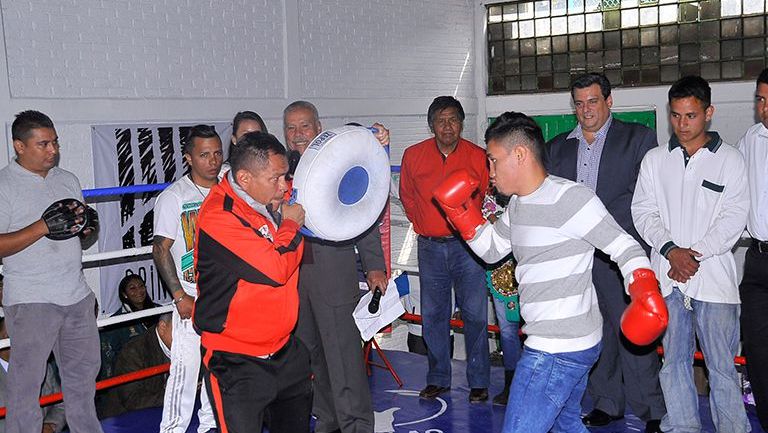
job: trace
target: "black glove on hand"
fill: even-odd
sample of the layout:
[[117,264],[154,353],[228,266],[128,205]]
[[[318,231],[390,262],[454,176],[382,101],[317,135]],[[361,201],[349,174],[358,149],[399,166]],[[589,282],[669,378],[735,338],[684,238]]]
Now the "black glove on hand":
[[[83,238],[99,231],[99,219],[97,211],[93,208],[85,204],[85,213],[83,214],[85,218],[84,226],[82,230],[79,234],[80,237]],[[87,234],[84,232],[91,230]]]
[[56,201],[45,210],[42,217],[48,228],[49,232],[46,237],[53,240],[65,240],[73,237],[79,234],[86,226],[86,216],[85,205],[78,200],[73,198],[69,198]]

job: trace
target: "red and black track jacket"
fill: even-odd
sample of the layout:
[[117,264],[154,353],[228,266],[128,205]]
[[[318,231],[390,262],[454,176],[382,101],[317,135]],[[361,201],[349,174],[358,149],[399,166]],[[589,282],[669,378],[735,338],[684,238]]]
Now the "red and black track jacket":
[[265,216],[257,212],[236,194],[226,176],[221,182],[212,188],[198,215],[195,255],[198,294],[193,313],[193,322],[197,331],[201,336],[201,344],[207,349],[257,356],[272,354],[284,346],[296,323],[298,312],[298,289],[299,267],[304,247],[298,225],[293,221],[285,219],[277,230]]

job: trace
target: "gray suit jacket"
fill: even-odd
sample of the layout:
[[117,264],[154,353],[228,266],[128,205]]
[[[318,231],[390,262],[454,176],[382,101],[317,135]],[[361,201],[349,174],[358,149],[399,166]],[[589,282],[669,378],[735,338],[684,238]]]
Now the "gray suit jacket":
[[356,262],[355,246],[358,252],[365,272],[373,270],[386,270],[385,265],[378,222],[366,232],[354,240],[338,243],[321,241],[313,238],[306,238],[305,250],[300,271],[299,283],[300,289],[321,293],[330,306],[337,306],[358,302],[360,295]]

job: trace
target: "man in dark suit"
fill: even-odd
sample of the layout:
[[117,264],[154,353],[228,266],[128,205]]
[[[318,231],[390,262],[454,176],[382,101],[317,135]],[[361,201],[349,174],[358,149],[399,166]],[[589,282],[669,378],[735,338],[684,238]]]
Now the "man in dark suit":
[[[172,342],[172,315],[170,312],[159,316],[157,325],[151,327],[144,333],[129,340],[122,348],[116,359],[114,374],[119,375],[137,371],[170,362],[170,353]],[[146,408],[163,406],[165,389],[168,375],[163,374],[112,388],[109,392],[102,417],[113,417],[127,412]]]
[[[623,122],[611,116],[612,99],[610,83],[603,74],[590,73],[578,77],[570,86],[578,124],[573,131],[559,135],[547,143],[544,159],[546,167],[550,174],[582,183],[594,190],[614,219],[648,251],[648,247],[639,236],[632,221],[631,203],[641,162],[646,152],[658,145],[655,131],[641,125]],[[594,403],[594,409],[582,419],[586,426],[601,426],[623,417],[625,407],[628,402],[633,413],[646,422],[646,432],[660,432],[659,421],[666,412],[658,376],[660,366],[654,345],[643,347],[634,346],[621,335],[620,318],[628,304],[621,275],[608,257],[599,252],[594,257],[593,280],[603,321],[602,353],[589,377],[588,391]]]
[[[299,315],[295,335],[309,348],[314,379],[314,393],[313,412],[317,419],[315,431],[319,433],[335,432],[354,433],[373,432],[374,418],[371,397],[362,352],[361,337],[352,315],[360,296],[355,251],[357,247],[370,291],[378,287],[384,292],[387,285],[387,279],[379,229],[377,224],[359,237],[347,242],[329,242],[307,237],[300,271],[299,286]],[[303,154],[309,144],[322,130],[317,110],[312,103],[297,100],[284,110],[284,132],[288,149]],[[378,128],[377,139],[388,141],[388,131],[380,125],[373,125]]]

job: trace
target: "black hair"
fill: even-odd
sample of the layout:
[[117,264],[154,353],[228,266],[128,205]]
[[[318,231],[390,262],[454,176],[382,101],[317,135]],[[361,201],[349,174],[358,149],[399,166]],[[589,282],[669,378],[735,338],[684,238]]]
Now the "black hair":
[[573,97],[575,89],[583,89],[591,86],[597,83],[600,87],[602,96],[606,99],[611,95],[611,85],[609,80],[604,74],[598,73],[587,73],[579,76],[572,81],[570,88],[571,96]]
[[694,76],[686,76],[673,83],[668,93],[668,101],[671,103],[673,99],[679,99],[689,97],[694,97],[703,103],[703,108],[706,109],[711,105],[711,89],[708,82],[700,76]]
[[510,147],[510,144],[523,144],[532,150],[534,155],[539,162],[543,162],[543,150],[545,145],[542,130],[534,120],[525,114],[517,112],[505,112],[495,119],[485,132],[485,140],[487,145],[491,140],[504,141],[505,147]]
[[260,115],[252,111],[241,111],[236,114],[233,120],[233,124],[232,135],[235,135],[239,127],[240,123],[244,121],[249,120],[257,122],[260,126],[262,132],[268,132],[266,125]]
[[[124,277],[120,280],[118,287],[118,292],[119,298],[122,303],[126,305],[133,311],[133,305],[131,305],[128,298],[126,294],[127,287],[132,281],[137,280],[145,285],[146,283],[144,279],[140,275],[136,274],[129,274]],[[148,293],[143,303],[139,310],[142,310],[154,307],[154,302],[150,298]]]
[[220,138],[214,127],[210,125],[200,124],[194,126],[190,128],[187,134],[183,149],[183,154],[189,154],[193,151],[195,138],[204,138],[202,139],[216,138],[220,140]]
[[33,110],[27,110],[16,114],[14,122],[12,124],[12,139],[23,141],[27,139],[33,129],[44,128],[54,129],[53,121],[48,116],[41,112]]
[[286,149],[278,139],[271,134],[262,132],[255,131],[243,135],[231,151],[230,158],[230,162],[232,173],[236,173],[242,169],[262,168],[266,166],[271,155],[275,154],[282,155],[286,155]]
[[757,78],[756,83],[758,85],[761,83],[768,85],[768,68],[764,69],[763,69]]
[[465,113],[461,104],[458,100],[451,96],[438,96],[433,100],[428,109],[427,118],[430,131],[434,132],[434,121],[436,116],[445,109],[451,108],[455,108],[460,121],[463,122],[465,118]]

